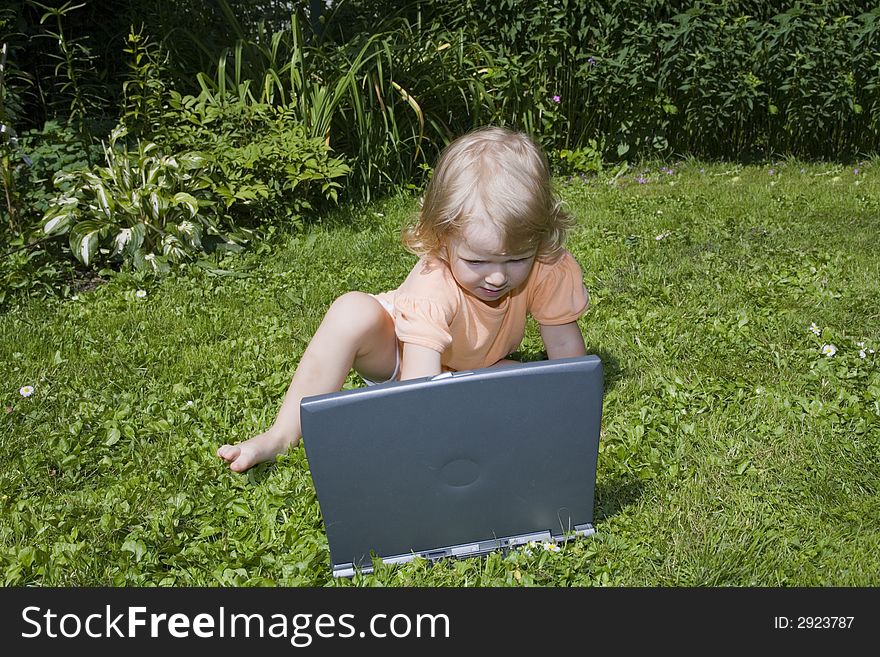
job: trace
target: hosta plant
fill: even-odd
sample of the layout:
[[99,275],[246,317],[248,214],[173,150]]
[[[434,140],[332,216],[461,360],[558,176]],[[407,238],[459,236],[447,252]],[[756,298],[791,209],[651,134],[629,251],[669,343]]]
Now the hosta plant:
[[166,156],[153,142],[138,141],[134,150],[124,144],[125,128],[119,127],[111,133],[105,152],[106,166],[57,174],[54,181],[58,190],[43,218],[43,230],[48,235],[69,234],[70,249],[75,257],[88,267],[98,260],[120,261],[124,267],[165,273],[173,265],[203,251],[203,242],[211,234],[228,248],[236,249],[243,240],[243,231],[227,224],[216,211],[204,155],[195,151]]

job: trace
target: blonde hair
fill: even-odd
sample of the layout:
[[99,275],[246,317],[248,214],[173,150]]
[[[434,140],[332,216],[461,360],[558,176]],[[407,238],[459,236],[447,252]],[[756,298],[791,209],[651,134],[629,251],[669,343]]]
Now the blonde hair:
[[441,154],[433,175],[427,187],[416,222],[403,230],[402,241],[406,248],[416,254],[442,257],[442,248],[450,237],[458,236],[469,221],[480,220],[488,222],[499,230],[507,253],[522,253],[535,249],[539,260],[551,262],[557,258],[573,221],[563,210],[551,187],[549,168],[546,157],[534,141],[525,134],[498,127],[486,127],[468,133],[449,144]]

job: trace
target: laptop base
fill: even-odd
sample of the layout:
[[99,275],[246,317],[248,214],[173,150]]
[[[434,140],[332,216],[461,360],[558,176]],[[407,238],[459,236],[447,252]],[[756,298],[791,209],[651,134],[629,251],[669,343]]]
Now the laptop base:
[[[458,545],[415,553],[385,557],[380,560],[386,564],[402,564],[411,562],[417,558],[422,558],[432,562],[449,557],[465,558],[485,555],[497,550],[503,551],[530,543],[564,542],[577,537],[585,537],[595,534],[595,530],[592,524],[576,525],[572,532],[553,534],[549,531],[539,532]],[[333,565],[333,577],[352,577],[358,572],[365,574],[373,573],[374,569],[371,564],[357,567],[350,563]]]

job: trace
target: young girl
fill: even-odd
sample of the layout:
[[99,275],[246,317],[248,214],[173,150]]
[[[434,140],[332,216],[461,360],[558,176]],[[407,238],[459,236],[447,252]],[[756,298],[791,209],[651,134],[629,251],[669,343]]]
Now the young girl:
[[302,398],[339,390],[352,367],[369,383],[433,376],[443,371],[467,370],[509,363],[504,357],[517,349],[524,335],[527,313],[536,319],[549,359],[585,355],[585,345],[576,320],[586,311],[589,299],[578,264],[562,246],[571,222],[551,190],[548,164],[542,152],[526,135],[499,128],[483,128],[457,139],[443,151],[425,194],[417,223],[403,232],[404,246],[421,257],[399,289],[376,295],[350,291],[335,300],[302,357],[273,426],[265,432],[239,444],[221,446],[216,453],[238,473],[284,452],[301,438],[299,408]]

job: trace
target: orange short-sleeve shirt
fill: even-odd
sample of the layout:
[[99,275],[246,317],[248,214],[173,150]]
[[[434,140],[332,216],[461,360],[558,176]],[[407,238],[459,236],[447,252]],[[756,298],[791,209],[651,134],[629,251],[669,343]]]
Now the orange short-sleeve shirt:
[[507,294],[498,307],[494,308],[465,292],[459,287],[445,261],[433,258],[421,258],[397,290],[374,295],[387,308],[391,309],[399,342],[417,344],[440,352],[443,369],[457,371],[488,367],[517,349],[524,336],[526,319],[529,313],[541,325],[558,325],[575,321],[588,309],[589,295],[583,283],[581,269],[569,251],[563,251],[561,256],[551,264],[536,261],[525,283]]

